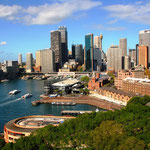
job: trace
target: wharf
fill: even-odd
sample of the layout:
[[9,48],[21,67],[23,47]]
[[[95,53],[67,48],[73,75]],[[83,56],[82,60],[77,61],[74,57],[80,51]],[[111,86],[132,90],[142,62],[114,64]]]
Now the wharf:
[[64,115],[77,115],[87,113],[92,113],[92,111],[80,111],[68,110],[65,110],[61,111],[61,114]]
[[55,105],[68,106],[75,106],[76,104],[77,103],[67,102],[53,102],[50,104]]
[[51,104],[53,102],[66,102],[80,104],[86,104],[98,107],[98,108],[102,108],[108,110],[113,110],[118,109],[119,111],[122,107],[122,106],[117,104],[106,101],[98,98],[87,96],[82,96],[78,97],[63,97],[47,98],[43,99],[34,101],[33,100],[32,105],[37,106],[35,105],[48,103]]

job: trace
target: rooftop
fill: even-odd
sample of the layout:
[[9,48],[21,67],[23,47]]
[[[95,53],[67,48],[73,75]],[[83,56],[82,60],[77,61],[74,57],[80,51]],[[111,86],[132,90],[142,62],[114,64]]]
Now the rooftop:
[[114,88],[110,87],[102,87],[101,89],[113,92],[114,93],[120,94],[131,97],[136,96],[138,96],[134,94],[129,92],[128,93],[121,90],[118,90]]
[[76,79],[69,78],[69,79],[55,83],[54,82],[53,86],[71,86],[81,81],[78,80]]
[[52,124],[50,125],[59,125],[59,124],[64,122],[65,120],[73,118],[74,117],[58,116],[51,116],[41,115],[39,116],[29,116],[15,119],[10,121],[5,125],[7,129],[8,129],[15,132],[29,132],[29,133],[39,128],[43,128],[42,127]]
[[134,78],[128,77],[123,80],[125,81],[134,82],[138,82],[144,84],[145,83],[149,83],[150,85],[150,79],[146,78],[142,79],[144,78]]

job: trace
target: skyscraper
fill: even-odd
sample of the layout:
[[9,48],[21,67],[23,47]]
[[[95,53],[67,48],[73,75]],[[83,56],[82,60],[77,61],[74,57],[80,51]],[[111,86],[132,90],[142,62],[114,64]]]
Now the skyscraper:
[[103,35],[102,34],[99,36],[95,36],[94,39],[94,48],[100,48],[98,49],[102,50],[102,43]]
[[58,70],[62,65],[62,56],[61,41],[61,35],[60,31],[56,31],[58,30],[54,31],[51,31],[51,49],[54,51],[55,55],[56,70],[57,72]]
[[22,65],[22,54],[18,54],[18,64],[21,65]]
[[117,72],[117,71],[122,69],[122,55],[123,57],[122,52],[123,50],[117,46],[116,45],[112,45],[109,49],[108,47],[107,54],[107,70],[110,71],[111,70],[112,72],[112,70],[116,72]]
[[27,53],[26,58],[26,72],[31,73],[33,70],[33,58],[32,53]]
[[93,34],[88,34],[86,35],[85,36],[85,69],[88,71],[93,71],[94,64],[94,60],[93,56],[94,58],[93,51]]
[[94,48],[99,48],[100,46],[100,40],[99,36],[95,36],[94,39]]
[[148,68],[148,47],[146,46],[139,46],[139,65],[141,65],[145,67],[146,68]]
[[130,55],[132,62],[133,60],[135,64],[136,62],[136,50],[134,49],[129,49],[129,57]]
[[41,70],[43,73],[47,73],[54,72],[55,70],[55,57],[54,52],[50,49],[43,49],[45,50],[40,50],[36,52],[36,64],[37,68],[39,66],[41,66]]
[[[150,30],[143,30],[139,32],[139,46],[143,46],[141,45],[147,46],[148,50],[148,67],[150,67]],[[139,56],[140,56],[140,55],[139,54]]]
[[122,68],[123,70],[127,70],[131,69],[131,57],[129,56],[122,56]]
[[81,66],[84,62],[84,54],[83,47],[80,43],[79,45],[76,45],[75,48],[75,59]]
[[140,64],[139,63],[139,44],[136,44],[136,65]]
[[72,48],[72,59],[75,59],[75,45],[73,43]]
[[122,55],[125,56],[127,55],[127,39],[125,38],[121,38],[119,41],[119,48],[123,49],[122,50]]
[[93,55],[94,53],[94,71],[101,71],[102,67],[102,58],[101,54],[102,56],[102,51],[98,48],[94,48]]
[[62,58],[62,64],[63,64],[68,61],[68,39],[67,32],[67,28],[63,26],[60,26],[58,30],[60,31],[61,35],[61,43],[62,55],[63,53]]

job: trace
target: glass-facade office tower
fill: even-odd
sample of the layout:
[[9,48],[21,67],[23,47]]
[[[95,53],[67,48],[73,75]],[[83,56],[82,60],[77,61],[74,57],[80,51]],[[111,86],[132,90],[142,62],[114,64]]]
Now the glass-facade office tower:
[[77,46],[73,44],[72,47],[72,59],[75,59],[75,46]]
[[61,35],[60,31],[56,31],[58,30],[54,31],[51,31],[51,49],[54,51],[55,55],[56,70],[57,72],[58,70],[62,65],[62,56],[61,41]]
[[93,53],[93,34],[89,34],[85,35],[85,67],[86,71],[93,71],[94,61],[92,60],[94,60],[93,56],[94,58]]
[[84,62],[84,54],[83,47],[80,43],[79,45],[76,45],[75,48],[75,59],[81,66]]
[[67,28],[63,26],[60,26],[58,30],[59,32],[60,30],[61,36],[61,43],[62,57],[62,64],[63,64],[68,61],[68,41]]

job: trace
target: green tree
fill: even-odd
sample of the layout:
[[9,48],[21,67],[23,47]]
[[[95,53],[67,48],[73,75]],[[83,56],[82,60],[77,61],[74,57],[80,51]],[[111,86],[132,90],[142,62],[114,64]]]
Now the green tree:
[[122,142],[124,143],[120,144],[120,147],[119,145],[118,150],[145,150],[146,149],[146,145],[144,141],[143,140],[139,140],[135,137],[132,137],[132,136],[128,138],[124,141]]
[[124,136],[123,126],[122,125],[117,123],[114,121],[105,121],[101,123],[99,127],[98,127],[93,131],[92,132],[92,144],[96,150],[102,150],[107,149],[107,150],[111,149],[115,149],[119,146],[120,140],[121,142]]
[[2,139],[0,139],[0,149],[2,149],[5,145],[5,141]]

